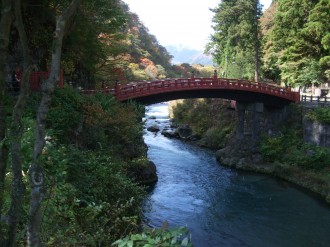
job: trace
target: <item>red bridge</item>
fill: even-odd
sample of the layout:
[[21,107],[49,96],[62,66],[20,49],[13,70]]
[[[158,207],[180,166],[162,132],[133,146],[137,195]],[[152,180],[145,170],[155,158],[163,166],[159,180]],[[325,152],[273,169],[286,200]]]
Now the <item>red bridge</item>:
[[[115,89],[103,89],[103,93],[110,93],[114,95],[118,101],[124,102],[129,100],[133,100],[145,104],[150,104],[179,99],[196,98],[220,98],[250,103],[255,102],[263,103],[267,106],[276,107],[281,107],[290,103],[300,103],[300,96],[299,92],[292,92],[290,88],[285,88],[270,84],[264,83],[258,83],[246,80],[219,78],[218,79],[216,73],[213,78],[185,78],[167,79],[152,81],[132,82],[124,85],[116,84]],[[49,76],[49,72],[33,72],[30,77],[30,86],[32,90],[40,90],[41,77],[45,79]],[[63,72],[61,69],[60,79],[58,83],[58,87],[63,88]],[[84,90],[83,92],[87,94],[95,93],[95,90]],[[16,76],[21,80],[21,73]]]
[[[33,91],[40,91],[41,89],[41,85],[42,81],[48,79],[49,75],[50,75],[50,71],[47,72],[43,71],[39,71],[37,72],[32,72],[30,75],[29,81],[30,83],[30,89]],[[59,80],[57,83],[57,87],[62,88],[63,88],[64,84],[63,74],[63,70],[61,69],[60,71]],[[22,78],[22,72],[20,71],[15,74],[15,75],[19,83],[18,87],[19,86],[20,88],[20,82]]]
[[[129,100],[133,100],[145,104],[150,104],[178,99],[195,98],[221,98],[245,102],[259,102],[272,107],[281,107],[292,102],[299,103],[300,99],[300,95],[299,92],[292,92],[290,88],[285,88],[265,83],[256,83],[251,81],[245,80],[218,78],[216,76],[213,78],[207,78],[167,79],[152,81],[134,82],[124,85],[117,84],[114,90],[103,90],[106,92],[112,92],[118,101],[124,102]],[[94,91],[84,91],[87,93],[91,93]]]

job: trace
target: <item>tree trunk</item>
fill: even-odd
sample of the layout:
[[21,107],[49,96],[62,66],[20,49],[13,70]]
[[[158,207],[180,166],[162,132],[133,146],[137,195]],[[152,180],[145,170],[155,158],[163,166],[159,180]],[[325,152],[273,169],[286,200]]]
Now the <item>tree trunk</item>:
[[[6,144],[6,132],[7,128],[6,123],[6,118],[7,114],[5,100],[7,96],[6,93],[7,92],[6,87],[7,73],[6,66],[7,68],[8,45],[9,41],[10,29],[12,21],[12,5],[11,0],[3,0],[1,4],[2,9],[1,9],[0,32],[0,214],[1,216],[3,205],[3,200],[4,184],[8,155],[8,148]],[[4,241],[2,231],[2,221],[4,217],[1,217],[0,228],[0,246],[3,246]]]
[[41,213],[41,204],[44,198],[45,193],[44,176],[45,176],[43,166],[40,162],[39,158],[45,143],[45,130],[46,118],[48,113],[53,92],[59,78],[62,43],[66,26],[71,17],[77,9],[80,2],[80,0],[73,0],[66,10],[64,11],[62,15],[58,17],[54,34],[50,76],[42,86],[42,97],[37,114],[37,120],[34,149],[33,154],[33,159],[29,169],[29,176],[31,192],[28,229],[28,246],[38,247],[42,245],[40,237]]
[[260,74],[259,70],[260,72],[259,57],[259,46],[256,42],[255,46],[254,51],[255,49],[255,82],[259,82],[260,80],[260,75],[258,74]]
[[25,192],[25,186],[23,180],[22,171],[21,142],[23,131],[22,119],[29,92],[29,79],[32,68],[29,52],[28,41],[23,22],[21,10],[21,0],[14,0],[15,6],[14,5],[15,14],[15,25],[19,33],[21,43],[23,50],[24,65],[23,66],[23,74],[20,89],[20,94],[13,110],[13,117],[10,134],[13,179],[11,193],[11,204],[8,213],[8,221],[9,225],[8,238],[8,247],[16,245],[16,234],[23,210],[23,200]]
[[254,32],[255,40],[254,46],[255,58],[255,82],[259,82],[260,80],[260,72],[259,53],[260,44],[259,37],[259,18],[258,20],[259,15],[258,12],[259,0],[255,0],[255,5],[254,3],[255,11],[255,22],[254,24],[255,28]]

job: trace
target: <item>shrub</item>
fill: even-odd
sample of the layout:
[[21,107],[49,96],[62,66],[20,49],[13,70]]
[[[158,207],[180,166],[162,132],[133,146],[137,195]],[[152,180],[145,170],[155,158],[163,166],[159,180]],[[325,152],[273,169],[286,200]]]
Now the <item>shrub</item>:
[[[44,206],[44,214],[42,230],[42,237],[47,246],[108,246],[117,239],[131,233],[137,232],[139,223],[140,207],[141,202],[145,196],[145,189],[132,181],[126,174],[128,165],[125,160],[145,155],[142,134],[142,124],[139,118],[141,109],[138,105],[130,104],[121,104],[115,101],[113,97],[104,95],[85,96],[70,87],[56,92],[52,102],[52,106],[48,121],[48,135],[41,159],[45,167],[47,189],[48,193]],[[31,151],[32,146],[25,143],[27,153]],[[34,136],[28,133],[25,140],[30,140]]]
[[223,100],[215,99],[191,99],[189,100],[183,100],[183,102],[176,105],[173,109],[173,113],[175,120],[179,123],[183,123],[188,124],[191,126],[194,133],[201,136],[205,134],[209,129],[213,128],[218,129],[223,129],[226,133],[226,129],[228,125],[231,128],[235,123],[236,119],[236,114],[232,111],[227,110],[227,102]]
[[95,246],[101,244],[107,246],[116,239],[132,232],[136,232],[138,227],[138,216],[140,212],[139,206],[145,195],[144,189],[131,181],[125,174],[125,170],[126,164],[112,157],[107,153],[91,151],[81,151],[73,147],[61,145],[49,144],[47,148],[47,153],[44,153],[43,157],[47,174],[48,194],[44,210],[45,210],[43,225],[43,237],[48,246],[64,246],[84,245]]
[[222,127],[218,127],[220,126],[214,127],[212,127],[206,131],[203,135],[201,140],[199,142],[200,145],[215,149],[221,148],[228,140],[229,135],[234,132],[234,125],[228,125],[230,126]]
[[330,108],[323,108],[319,107],[309,111],[308,112],[306,115],[306,117],[312,120],[327,124],[330,124]]
[[263,157],[265,161],[274,162],[278,161],[282,163],[294,166],[299,166],[308,169],[316,170],[320,170],[330,166],[330,154],[328,149],[311,145],[304,144],[303,141],[302,134],[300,129],[288,129],[282,133],[284,135],[278,136],[264,137],[261,143],[261,152]]
[[76,90],[70,87],[66,87],[60,90],[56,90],[54,95],[48,117],[48,127],[52,129],[55,136],[60,139],[62,143],[68,143],[73,144],[76,140],[77,133],[81,127],[83,118],[83,107],[85,103],[84,97]]
[[264,159],[266,161],[272,162],[277,160],[281,160],[281,157],[285,150],[282,144],[283,142],[283,137],[267,137],[269,138],[264,138],[264,139],[261,144],[261,152]]
[[130,247],[134,246],[139,247],[155,246],[172,247],[186,247],[193,246],[190,239],[188,235],[188,230],[183,227],[178,228],[170,229],[155,229],[145,228],[141,234],[134,234],[130,235],[118,240],[112,244],[113,246],[126,247]]
[[53,131],[53,135],[63,143],[72,144],[80,148],[84,148],[96,150],[101,149],[106,149],[111,146],[112,150],[116,150],[123,155],[121,156],[129,159],[137,157],[142,154],[145,154],[146,150],[143,144],[142,131],[143,130],[141,121],[142,111],[142,107],[136,104],[122,104],[117,102],[111,95],[99,94],[92,96],[84,96],[74,89],[69,87],[62,90],[57,90],[53,99],[48,124]]

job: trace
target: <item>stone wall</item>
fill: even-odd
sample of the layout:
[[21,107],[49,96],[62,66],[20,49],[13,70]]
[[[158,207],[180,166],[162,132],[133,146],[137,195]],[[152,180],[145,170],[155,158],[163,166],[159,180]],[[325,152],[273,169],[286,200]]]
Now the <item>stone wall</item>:
[[309,143],[324,147],[330,147],[330,125],[321,123],[313,120],[307,119],[309,118],[304,117],[303,123],[303,127],[304,139],[305,143]]
[[265,133],[269,135],[277,134],[280,130],[281,126],[292,116],[292,111],[289,106],[285,106],[281,108],[270,108],[265,106],[261,103],[252,103],[236,102],[236,109],[238,118],[238,122],[236,130],[236,136],[238,139],[242,139],[246,136],[251,136],[253,140],[258,141],[261,135],[261,133]]

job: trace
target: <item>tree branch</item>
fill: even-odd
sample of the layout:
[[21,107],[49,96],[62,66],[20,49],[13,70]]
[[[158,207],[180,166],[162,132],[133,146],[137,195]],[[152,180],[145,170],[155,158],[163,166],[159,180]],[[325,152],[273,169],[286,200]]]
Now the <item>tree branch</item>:
[[21,0],[14,0],[15,25],[19,34],[21,43],[23,50],[24,65],[23,66],[23,74],[21,82],[19,97],[13,109],[13,118],[10,133],[11,145],[12,167],[13,177],[11,193],[11,202],[8,214],[8,221],[9,225],[7,245],[8,247],[16,245],[16,236],[17,230],[21,217],[21,213],[23,210],[23,200],[26,189],[23,180],[22,171],[21,142],[23,131],[22,117],[24,113],[24,110],[28,96],[30,87],[29,82],[30,75],[32,68],[31,59],[29,52],[28,41],[23,21],[21,7]]
[[57,82],[59,78],[61,54],[62,50],[62,43],[67,23],[76,11],[80,3],[80,0],[73,0],[61,16],[57,19],[56,28],[54,33],[51,66],[51,72],[48,79],[46,81],[42,86],[42,98],[38,109],[34,148],[33,153],[33,159],[29,169],[29,176],[31,192],[28,229],[28,246],[38,247],[42,246],[40,236],[41,216],[41,204],[43,200],[45,192],[44,183],[44,173],[43,166],[38,159],[45,144],[45,130],[46,120],[49,109],[52,96]]
[[[7,112],[5,106],[5,102],[7,95],[6,83],[7,75],[7,67],[8,49],[10,30],[11,25],[12,21],[12,4],[11,0],[3,0],[1,7],[0,33],[0,213],[2,212],[3,204],[3,196],[5,175],[7,167],[8,152],[8,148],[6,144],[6,137],[7,127],[6,122]],[[4,238],[3,234],[0,234],[0,246],[4,242]],[[2,232],[2,224],[0,224],[0,232]]]

